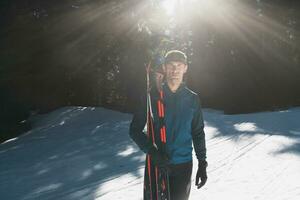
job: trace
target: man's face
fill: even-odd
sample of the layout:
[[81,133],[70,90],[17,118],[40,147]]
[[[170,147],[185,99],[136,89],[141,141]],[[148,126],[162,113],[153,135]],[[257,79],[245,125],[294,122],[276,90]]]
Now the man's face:
[[163,68],[165,72],[166,78],[169,81],[177,81],[181,82],[183,78],[183,75],[186,73],[187,69],[187,65],[181,62],[176,61],[172,61],[167,63],[163,66]]

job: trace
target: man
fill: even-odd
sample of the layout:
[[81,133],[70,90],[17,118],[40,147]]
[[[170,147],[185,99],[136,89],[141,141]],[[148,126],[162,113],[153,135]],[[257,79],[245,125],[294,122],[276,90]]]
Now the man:
[[[146,110],[145,106],[141,106],[134,115],[130,128],[130,136],[135,141],[142,151],[151,155],[154,163],[159,166],[166,166],[169,170],[169,180],[171,200],[188,200],[191,186],[192,162],[192,142],[194,147],[198,161],[198,169],[196,177],[196,185],[199,189],[206,183],[207,177],[206,169],[207,165],[206,158],[206,151],[204,127],[200,102],[198,95],[186,87],[183,81],[183,77],[188,68],[186,55],[182,52],[177,50],[173,50],[166,53],[164,64],[162,68],[164,72],[165,80],[161,87],[164,93],[165,117],[165,121],[167,137],[166,151],[167,155],[162,155],[159,149],[148,142],[147,137],[143,132],[146,121]],[[157,92],[153,91],[152,96],[155,100]],[[154,127],[157,120],[154,118]],[[155,106],[152,108],[156,114]],[[147,100],[141,100],[144,102]]]

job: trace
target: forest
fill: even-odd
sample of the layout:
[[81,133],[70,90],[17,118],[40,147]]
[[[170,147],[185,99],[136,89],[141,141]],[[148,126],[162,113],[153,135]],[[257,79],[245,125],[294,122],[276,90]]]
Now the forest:
[[133,112],[139,98],[146,90],[146,77],[145,66],[158,55],[172,49],[179,49],[187,54],[189,69],[185,77],[188,87],[199,94],[204,108],[222,110],[226,114],[248,113],[283,109],[300,105],[300,1],[294,0],[178,0],[44,0],[1,0],[0,5],[0,118],[0,141],[14,137],[31,128],[28,118],[33,115],[47,113],[58,108],[68,106],[103,107],[129,113]]

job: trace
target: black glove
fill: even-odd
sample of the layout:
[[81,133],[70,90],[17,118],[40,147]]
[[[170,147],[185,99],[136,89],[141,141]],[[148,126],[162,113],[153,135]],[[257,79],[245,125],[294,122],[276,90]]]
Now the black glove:
[[[195,184],[199,190],[204,184],[205,186],[205,184],[207,180],[207,174],[206,170],[207,166],[208,166],[207,161],[203,160],[199,160],[198,163],[198,170],[196,176],[196,182]],[[199,179],[201,179],[201,181],[199,184]]]
[[152,160],[154,164],[155,165],[162,168],[166,168],[169,162],[168,158],[167,156],[162,154],[157,148],[157,147],[152,145],[149,149],[148,154],[150,154]]

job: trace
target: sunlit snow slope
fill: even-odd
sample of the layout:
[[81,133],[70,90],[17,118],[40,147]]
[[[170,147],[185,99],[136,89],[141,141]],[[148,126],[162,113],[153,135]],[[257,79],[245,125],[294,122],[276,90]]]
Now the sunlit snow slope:
[[[0,145],[0,200],[27,200],[35,199],[44,200],[48,199],[59,200],[91,200],[96,199],[107,200],[124,199],[137,200],[142,199],[144,161],[145,156],[130,139],[128,135],[129,126],[132,115],[117,112],[101,108],[83,107],[64,107],[48,114],[32,117],[34,128],[21,137],[6,142]],[[204,110],[205,129],[208,153],[208,182],[202,189],[198,190],[193,185],[190,200],[222,200],[226,199],[237,200],[300,200],[300,107],[283,111],[236,115],[224,115],[223,113],[211,110]],[[194,160],[193,183],[196,170],[197,159]]]

